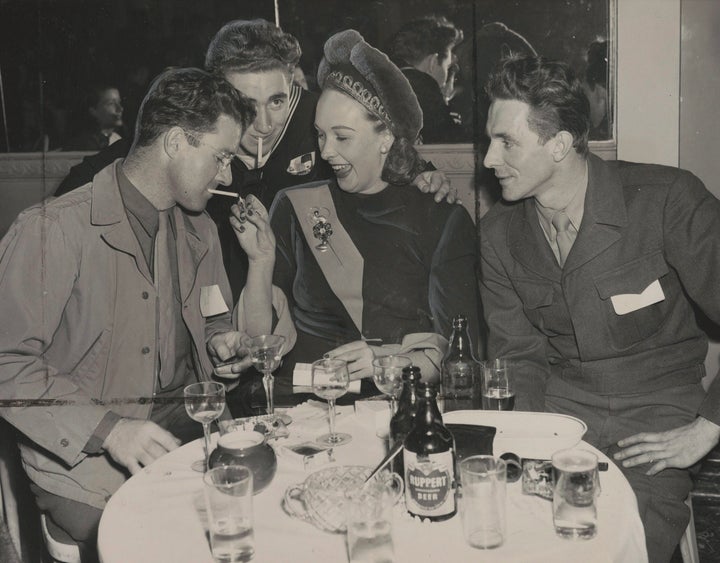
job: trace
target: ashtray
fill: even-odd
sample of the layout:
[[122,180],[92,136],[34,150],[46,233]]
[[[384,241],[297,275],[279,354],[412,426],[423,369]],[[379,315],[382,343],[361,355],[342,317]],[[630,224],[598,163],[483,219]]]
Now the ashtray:
[[285,445],[281,448],[280,453],[281,457],[288,460],[307,471],[308,470],[317,468],[322,465],[335,461],[332,448],[324,447],[314,442],[309,441],[290,445]]

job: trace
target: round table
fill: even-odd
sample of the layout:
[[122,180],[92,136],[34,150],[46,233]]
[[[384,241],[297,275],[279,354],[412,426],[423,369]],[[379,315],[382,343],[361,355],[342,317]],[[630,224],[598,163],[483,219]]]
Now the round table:
[[[601,473],[601,494],[598,500],[598,535],[590,540],[564,540],[554,535],[551,502],[535,496],[522,494],[520,481],[508,485],[507,508],[507,539],[501,547],[480,552],[465,544],[460,515],[441,523],[422,523],[401,512],[395,517],[393,535],[397,562],[440,561],[449,557],[454,561],[519,561],[646,562],[647,558],[643,528],[639,517],[634,493],[619,469],[602,453],[581,441],[580,446],[594,451],[602,461],[608,462],[609,469]],[[204,522],[205,516],[201,475],[191,470],[190,463],[203,454],[199,439],[167,454],[128,480],[111,498],[100,521],[98,545],[102,563],[212,563]],[[278,472],[269,487],[254,497],[255,562],[287,562],[348,561],[344,534],[329,534],[287,515],[282,508],[282,500],[287,487],[303,481],[308,474],[298,460],[290,458],[282,446],[311,439],[327,429],[326,409],[323,404],[312,401],[288,411],[293,417],[290,436],[274,443],[278,455]],[[557,446],[550,428],[548,438],[528,440],[502,429],[524,427],[536,433],[557,415],[515,412],[460,411],[443,415],[446,422],[474,423],[495,426],[498,430],[494,444],[494,455],[512,450],[522,457],[549,457]],[[338,407],[337,428],[353,435],[352,442],[333,451],[337,463],[374,466],[384,456],[385,444],[377,435],[378,416],[367,409],[356,415],[352,407]]]

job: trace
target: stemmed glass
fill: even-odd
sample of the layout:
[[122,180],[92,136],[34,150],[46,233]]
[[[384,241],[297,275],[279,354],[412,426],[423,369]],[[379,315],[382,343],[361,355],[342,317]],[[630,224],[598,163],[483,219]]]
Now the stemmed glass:
[[395,355],[390,355],[378,358],[375,358],[372,363],[374,370],[374,381],[377,388],[383,393],[390,397],[392,413],[394,414],[397,410],[397,397],[401,390],[403,385],[402,374],[403,369],[411,365],[411,359],[405,356]]
[[316,442],[328,446],[336,446],[348,443],[353,437],[347,433],[335,433],[335,400],[346,393],[349,385],[349,374],[346,360],[327,358],[316,361],[312,365],[312,382],[313,392],[319,397],[327,400],[329,405],[329,422],[330,432],[317,437]]
[[192,469],[203,473],[208,467],[210,448],[210,423],[221,415],[225,407],[225,386],[218,382],[197,382],[184,387],[184,400],[187,413],[193,420],[203,423],[205,458],[192,463]]
[[285,343],[285,337],[278,335],[261,335],[251,339],[250,346],[250,353],[253,364],[257,370],[263,372],[263,382],[266,395],[267,407],[267,413],[273,421],[278,418],[285,424],[289,424],[292,419],[287,414],[275,415],[274,410],[274,379],[272,372],[279,367],[282,357],[283,347]]

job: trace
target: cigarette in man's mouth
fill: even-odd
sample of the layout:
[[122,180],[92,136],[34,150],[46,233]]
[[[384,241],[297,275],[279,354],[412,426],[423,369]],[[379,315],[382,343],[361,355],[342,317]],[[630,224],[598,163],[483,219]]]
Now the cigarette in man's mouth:
[[261,137],[258,137],[257,148],[257,164],[259,168],[259,166],[262,159],[263,141]]
[[237,198],[239,197],[239,194],[234,192],[227,191],[216,189],[208,189],[207,191],[213,194],[218,195],[222,195]]

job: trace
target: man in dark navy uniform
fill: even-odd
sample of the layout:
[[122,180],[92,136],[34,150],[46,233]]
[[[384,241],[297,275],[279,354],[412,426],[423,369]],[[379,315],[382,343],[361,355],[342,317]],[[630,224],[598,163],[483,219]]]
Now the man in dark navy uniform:
[[[292,81],[292,74],[302,52],[297,39],[265,20],[236,20],[225,25],[212,40],[206,55],[206,70],[222,75],[254,103],[257,114],[253,125],[244,131],[238,156],[232,163],[232,184],[227,189],[238,193],[244,198],[251,194],[256,195],[268,208],[278,190],[287,187],[333,176],[330,169],[318,155],[314,124],[317,94],[302,89]],[[225,197],[214,197],[206,209],[218,226],[225,266],[233,292],[233,299],[237,301],[247,274],[247,257],[238,243],[229,223],[230,208],[236,199]],[[127,154],[130,145],[121,141],[101,152],[86,158],[71,170],[54,195],[60,195],[91,181],[94,175],[110,162]],[[262,155],[257,154],[258,142],[262,144]]]

